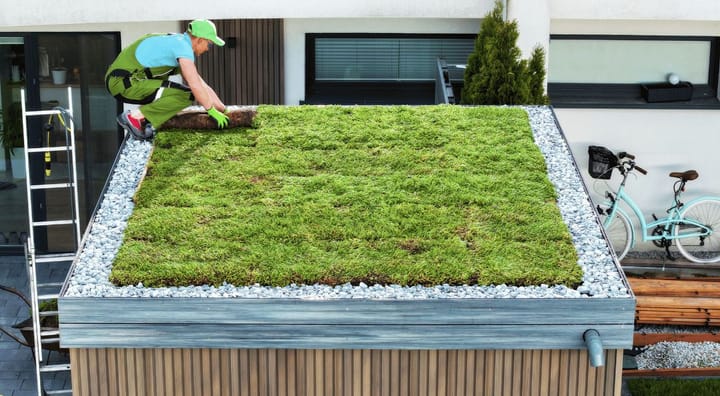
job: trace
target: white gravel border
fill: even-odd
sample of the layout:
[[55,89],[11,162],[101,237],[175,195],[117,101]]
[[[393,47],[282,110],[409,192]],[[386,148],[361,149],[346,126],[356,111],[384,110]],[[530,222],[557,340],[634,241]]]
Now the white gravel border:
[[366,299],[379,300],[400,299],[405,300],[426,299],[489,298],[631,298],[630,294],[604,240],[596,216],[566,142],[557,127],[554,115],[549,107],[524,107],[529,116],[535,140],[546,160],[549,178],[558,192],[558,207],[569,229],[579,255],[578,263],[584,271],[583,282],[576,290],[562,285],[545,285],[521,287],[503,285],[489,286],[458,286],[440,285],[432,287],[415,286],[411,287],[372,285],[353,286],[349,284],[332,287],[324,285],[292,285],[285,287],[246,286],[238,287],[227,284],[217,287],[207,285],[180,287],[149,288],[142,285],[116,287],[108,279],[114,258],[121,244],[126,223],[133,210],[132,198],[143,173],[152,148],[152,143],[129,140],[122,152],[91,228],[84,238],[83,248],[76,261],[64,297],[184,297],[281,298],[316,299]]

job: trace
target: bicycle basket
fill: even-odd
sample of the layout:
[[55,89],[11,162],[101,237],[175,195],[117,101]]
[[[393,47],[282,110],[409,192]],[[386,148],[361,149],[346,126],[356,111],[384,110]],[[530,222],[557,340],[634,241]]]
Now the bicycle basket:
[[597,179],[610,179],[612,174],[612,169],[618,164],[618,160],[614,153],[605,147],[599,146],[594,146],[590,145],[588,149],[589,158],[588,171],[591,177]]

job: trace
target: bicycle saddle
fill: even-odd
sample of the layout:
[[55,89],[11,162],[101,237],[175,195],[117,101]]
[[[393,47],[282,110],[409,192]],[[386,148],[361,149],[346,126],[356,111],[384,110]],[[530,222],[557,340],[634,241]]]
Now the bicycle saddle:
[[668,175],[671,177],[678,178],[685,182],[685,181],[689,181],[697,179],[699,176],[698,172],[694,170],[688,170],[684,172],[672,172]]

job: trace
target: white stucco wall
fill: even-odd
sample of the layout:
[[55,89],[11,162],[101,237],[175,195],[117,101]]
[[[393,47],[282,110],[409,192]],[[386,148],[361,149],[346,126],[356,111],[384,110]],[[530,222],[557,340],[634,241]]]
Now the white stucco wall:
[[547,54],[550,30],[550,20],[548,0],[507,0],[507,19],[517,21],[519,36],[517,41],[517,45],[521,50],[523,54],[523,58],[529,58],[535,47],[540,46],[544,48]]
[[688,1],[666,0],[548,0],[550,7],[550,14],[552,19],[603,20],[664,20],[668,21],[679,20],[702,21],[715,21],[720,20],[720,3],[716,0],[696,0]]
[[0,26],[18,26],[41,25],[61,23],[71,24],[86,23],[98,23],[189,20],[198,18],[217,19],[256,18],[332,18],[355,17],[390,18],[480,18],[493,8],[494,0],[456,0],[443,2],[434,0],[365,0],[361,1],[307,0],[300,2],[293,0],[241,1],[211,2],[206,5],[190,0],[156,0],[152,1],[140,0],[108,1],[86,0],[55,0],[50,4],[45,0],[24,0],[22,6],[12,0],[1,0]]
[[626,35],[685,36],[720,36],[720,15],[717,20],[709,21],[673,20],[674,21],[658,20],[591,20],[569,19],[551,19],[550,24],[550,34],[603,34]]
[[[185,20],[198,18],[219,19],[248,18],[340,18],[344,17],[435,18],[480,18],[493,8],[494,0],[456,0],[448,1],[424,0],[367,0],[359,1],[307,0],[299,3],[295,0],[271,0],[250,2],[240,1],[216,3],[201,8],[195,0],[127,0],[120,2],[112,2],[92,0],[24,0],[20,7],[18,2],[10,0],[0,0],[0,26],[28,26],[37,25],[129,22]],[[720,3],[716,0],[695,0],[684,2],[673,0],[505,0],[511,13],[513,8],[533,9],[538,19],[545,18],[548,12],[551,19],[582,20],[664,20],[715,21],[720,20]]]
[[285,19],[284,33],[285,47],[285,104],[295,105],[304,100],[305,90],[305,33],[434,33],[475,34],[479,31],[480,19],[453,19],[413,18],[398,19],[392,18],[345,18],[339,19],[334,18],[330,19]]
[[[599,34],[632,35],[720,36],[720,0],[694,0],[690,2],[679,2],[675,0],[555,0],[546,0],[548,4],[550,24],[550,34]],[[527,1],[525,0],[509,0],[512,1]]]
[[[627,191],[636,201],[648,217],[653,213],[662,216],[672,201],[672,185],[674,180],[667,175],[673,171],[697,170],[701,177],[687,184],[686,203],[690,198],[702,195],[720,195],[720,162],[717,155],[720,147],[720,110],[668,110],[554,109],[594,202],[600,202],[606,189],[605,182],[590,178],[587,172],[588,162],[587,149],[589,145],[602,145],[614,151],[625,151],[636,155],[636,163],[647,170],[648,174],[644,176],[640,174],[627,182]],[[612,185],[619,183],[619,173],[613,172]]]

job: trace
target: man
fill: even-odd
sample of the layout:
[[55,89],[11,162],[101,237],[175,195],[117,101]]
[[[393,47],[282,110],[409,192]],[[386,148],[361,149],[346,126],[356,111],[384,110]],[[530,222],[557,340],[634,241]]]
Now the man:
[[[208,115],[216,121],[219,128],[227,126],[228,118],[225,114],[226,108],[213,89],[206,84],[199,74],[195,65],[195,57],[203,54],[214,44],[222,47],[225,43],[218,35],[214,22],[202,19],[191,21],[186,33],[152,34],[144,36],[122,51],[110,66],[106,74],[106,87],[111,94],[122,102],[141,105],[138,109],[126,111],[118,116],[118,123],[137,139],[151,139],[158,127],[188,106],[195,100],[207,110]],[[169,77],[179,72],[187,85],[170,81]]]

